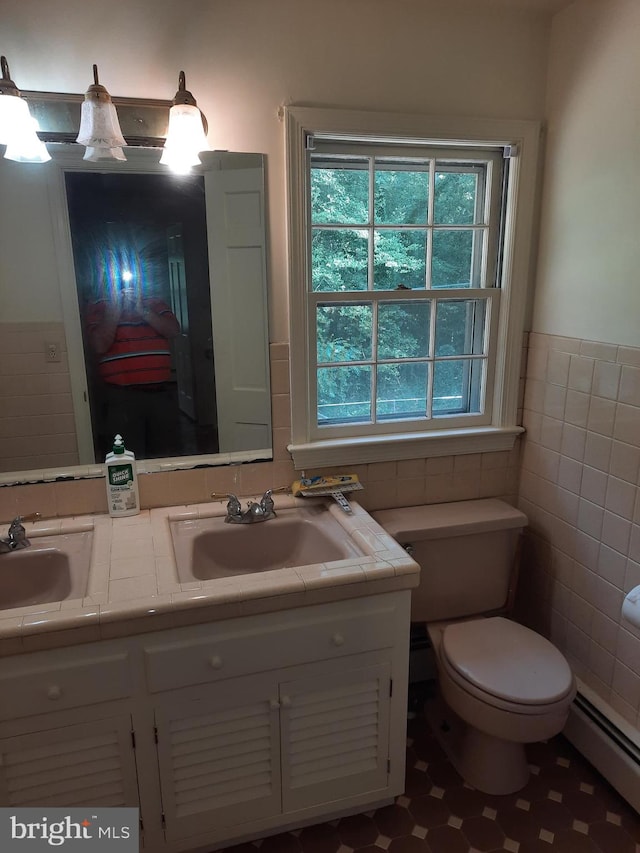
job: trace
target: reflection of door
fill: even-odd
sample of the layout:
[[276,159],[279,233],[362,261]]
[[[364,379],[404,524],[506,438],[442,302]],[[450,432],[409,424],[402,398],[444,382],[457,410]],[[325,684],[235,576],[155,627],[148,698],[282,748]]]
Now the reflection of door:
[[262,169],[229,169],[206,173],[207,219],[210,241],[210,276],[215,363],[219,445],[220,453],[271,447],[271,418],[269,380],[268,335],[264,319],[267,315],[265,279],[266,271],[263,184]]
[[167,227],[167,246],[171,300],[171,307],[180,324],[181,333],[172,340],[178,393],[178,404],[181,411],[193,420],[196,419],[191,351],[191,344],[189,338],[189,318],[186,285],[186,270],[181,223]]

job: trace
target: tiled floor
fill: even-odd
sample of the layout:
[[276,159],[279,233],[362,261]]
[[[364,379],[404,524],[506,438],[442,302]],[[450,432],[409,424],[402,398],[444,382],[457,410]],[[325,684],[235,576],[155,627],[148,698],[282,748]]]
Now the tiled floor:
[[228,848],[224,853],[364,853],[473,853],[477,851],[508,851],[512,853],[640,853],[640,818],[564,738],[558,737],[547,743],[532,745],[527,752],[533,773],[526,787],[515,795],[495,796],[483,794],[464,784],[427,728],[423,718],[419,717],[409,722],[407,759],[406,792],[392,805],[378,810]]

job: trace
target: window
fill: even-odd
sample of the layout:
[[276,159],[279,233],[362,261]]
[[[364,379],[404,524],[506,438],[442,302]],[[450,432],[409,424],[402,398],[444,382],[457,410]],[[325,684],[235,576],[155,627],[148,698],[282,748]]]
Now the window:
[[502,152],[446,152],[426,148],[410,151],[389,147],[374,149],[371,144],[349,145],[314,142],[309,158],[311,250],[310,292],[311,336],[316,342],[315,436],[331,433],[370,433],[396,426],[429,430],[442,428],[442,424],[486,423],[491,387],[487,380],[493,358],[490,332],[499,292],[495,285],[503,163]]
[[[537,133],[532,123],[513,123],[498,136],[493,133],[418,135],[390,131],[398,117],[288,108],[287,115],[293,422],[292,452],[297,466],[369,461],[511,447],[520,429],[516,424],[518,370],[528,266],[528,240],[523,238],[516,258],[516,206],[523,207],[522,135],[533,149]],[[361,126],[361,131],[344,133],[344,121]],[[429,119],[413,118],[412,130],[429,124]]]

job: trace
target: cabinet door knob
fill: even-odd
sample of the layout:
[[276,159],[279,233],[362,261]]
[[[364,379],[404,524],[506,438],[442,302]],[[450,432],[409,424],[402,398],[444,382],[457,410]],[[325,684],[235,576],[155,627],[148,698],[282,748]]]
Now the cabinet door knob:
[[284,707],[290,707],[292,703],[292,701],[290,697],[285,695],[281,697],[281,706]]
[[343,645],[345,641],[344,637],[341,633],[337,632],[332,636],[332,641],[333,645],[337,646],[341,646]]
[[57,685],[53,685],[48,688],[47,694],[48,700],[57,700],[61,697],[62,693],[61,688]]
[[219,669],[223,666],[222,658],[218,655],[214,655],[209,658],[209,664],[211,668],[215,669]]
[[277,699],[271,699],[269,703],[270,707],[272,710],[276,710],[280,708],[281,704]]

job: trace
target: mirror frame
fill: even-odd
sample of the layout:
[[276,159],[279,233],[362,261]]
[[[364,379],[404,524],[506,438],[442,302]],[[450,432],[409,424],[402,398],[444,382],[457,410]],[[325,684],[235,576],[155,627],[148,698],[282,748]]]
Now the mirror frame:
[[[167,167],[159,166],[163,138],[137,137],[134,145],[126,148],[127,161],[102,161],[95,163],[82,160],[83,146],[61,142],[47,145],[53,161],[47,165],[47,188],[52,216],[52,230],[58,265],[58,281],[69,360],[79,353],[84,366],[82,331],[78,312],[76,280],[65,186],[65,173],[69,171],[108,172],[147,174],[164,174]],[[147,473],[273,460],[273,439],[270,447],[224,453],[142,459],[136,459],[138,473]],[[0,486],[74,479],[96,478],[104,475],[104,465],[98,462],[67,467],[5,472],[0,472]],[[88,447],[80,447],[82,437],[87,435],[86,425],[90,418],[88,406],[79,409],[76,401],[87,398],[86,369],[81,381],[78,371],[70,371],[71,385],[79,455],[88,454]],[[209,151],[201,153],[202,166],[193,169],[193,174],[202,175],[221,169],[221,155],[249,156],[252,152]],[[265,365],[268,387],[270,383],[267,264],[265,257],[264,276]],[[56,104],[71,98],[79,106],[83,96],[56,96]],[[63,129],[60,134],[47,131],[38,135],[50,138],[55,134],[59,140],[65,136]],[[264,181],[264,154],[253,154],[263,159],[263,193],[266,188]],[[133,116],[140,114],[137,105]],[[156,118],[162,119],[159,111]],[[135,139],[124,134],[126,139]],[[265,213],[266,201],[263,196]]]

